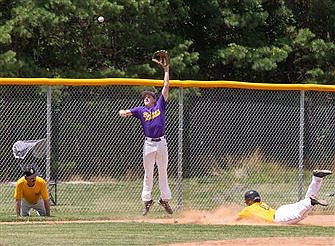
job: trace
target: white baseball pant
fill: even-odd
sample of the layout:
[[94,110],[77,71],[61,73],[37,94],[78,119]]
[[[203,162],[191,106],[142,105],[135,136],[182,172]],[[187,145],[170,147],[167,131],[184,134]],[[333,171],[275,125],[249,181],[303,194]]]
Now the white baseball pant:
[[154,167],[156,163],[158,169],[159,183],[160,194],[160,198],[165,201],[169,201],[171,198],[171,192],[168,183],[168,176],[167,172],[168,164],[168,151],[166,139],[162,137],[160,142],[156,142],[149,140],[145,140],[144,144],[143,153],[143,165],[145,170],[143,183],[142,198],[143,201],[149,201],[153,199],[151,195],[153,187],[153,181]]
[[322,182],[323,178],[321,178],[313,176],[312,181],[309,186],[304,199],[296,203],[292,204],[284,205],[280,207],[276,210],[275,215],[274,222],[282,224],[293,224],[297,223],[306,217],[311,210],[313,206],[312,204],[311,206],[311,201],[310,197],[316,197],[317,194],[320,189]]
[[43,199],[39,199],[37,203],[33,204],[28,203],[25,199],[22,199],[21,202],[21,210],[20,212],[21,216],[30,216],[30,211],[31,209],[35,209],[37,213],[37,215],[42,216],[46,216],[46,212]]

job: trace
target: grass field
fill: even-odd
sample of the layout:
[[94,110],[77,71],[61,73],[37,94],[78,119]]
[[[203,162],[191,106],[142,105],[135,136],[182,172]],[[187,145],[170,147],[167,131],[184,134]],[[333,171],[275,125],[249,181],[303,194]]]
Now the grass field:
[[[243,238],[266,237],[333,237],[335,246],[335,227],[303,225],[293,226],[235,225],[201,224],[163,223],[149,223],[142,220],[142,203],[140,196],[143,180],[127,181],[120,180],[116,182],[101,183],[61,183],[57,186],[58,198],[58,204],[51,207],[52,217],[44,218],[34,216],[27,218],[17,218],[15,214],[15,208],[13,196],[14,184],[0,184],[0,245],[34,245],[38,244],[55,245],[160,245],[184,242],[194,242]],[[227,208],[231,205],[243,205],[243,191],[251,187],[260,191],[264,198],[274,207],[284,204],[297,201],[297,193],[296,172],[285,171],[285,175],[277,175],[285,178],[285,180],[275,180],[270,172],[265,172],[268,176],[260,175],[262,182],[258,179],[246,182],[238,182],[228,173],[218,177],[216,176],[188,179],[183,181],[183,209],[192,209],[204,211],[212,211],[221,207]],[[155,204],[152,208],[148,217],[153,219],[162,218],[169,218],[159,205]],[[334,176],[328,177],[320,192],[321,198],[326,193],[333,192]],[[313,210],[318,214],[334,214],[334,201],[329,199],[330,205],[326,207],[319,207]],[[173,192],[177,195],[177,179],[170,178],[170,182]],[[176,195],[170,203],[175,210],[177,206]],[[160,195],[156,184],[153,193],[155,199]],[[310,172],[304,182],[304,187],[307,187],[310,181]],[[178,218],[181,214],[176,209],[173,218]],[[115,220],[124,220],[124,222],[115,222]]]
[[[119,180],[112,182],[94,182],[60,183],[57,186],[57,205],[51,207],[51,214],[60,219],[132,219],[137,217],[141,217],[142,209],[142,202],[140,197],[142,186],[142,179],[132,181],[130,180]],[[223,206],[227,207],[239,205],[244,207],[243,198],[244,192],[250,188],[258,190],[261,194],[263,199],[270,205],[275,208],[284,204],[296,202],[298,198],[297,193],[298,188],[295,169],[288,172],[287,170],[284,175],[277,175],[286,178],[280,182],[273,178],[273,174],[269,171],[265,172],[261,172],[255,176],[263,178],[260,184],[258,179],[250,183],[237,182],[230,173],[218,176],[184,179],[182,187],[182,205],[183,209],[213,210]],[[15,210],[13,194],[15,188],[14,184],[0,183],[0,221],[11,221],[15,220]],[[325,181],[319,194],[320,198],[325,198],[325,194],[333,192],[334,187],[335,175],[328,177]],[[178,197],[177,181],[174,177],[169,180],[173,195],[173,198],[170,203],[175,211],[178,207]],[[332,198],[328,198],[330,203],[328,207],[317,207],[313,211],[325,214],[334,213],[335,209],[335,204]],[[154,206],[150,214],[160,216],[162,212],[159,206]],[[159,190],[156,182],[153,192],[153,199],[159,199]],[[303,186],[305,191],[309,184],[310,180],[310,173],[307,173]]]
[[93,223],[64,223],[38,224],[34,223],[16,224],[0,224],[1,237],[0,242],[3,245],[97,245],[155,245],[168,244],[180,242],[196,242],[208,240],[221,240],[238,238],[257,237],[305,237],[309,236],[322,237],[335,237],[335,227],[307,226],[276,226],[216,225],[167,224],[136,223],[110,222],[95,222]]

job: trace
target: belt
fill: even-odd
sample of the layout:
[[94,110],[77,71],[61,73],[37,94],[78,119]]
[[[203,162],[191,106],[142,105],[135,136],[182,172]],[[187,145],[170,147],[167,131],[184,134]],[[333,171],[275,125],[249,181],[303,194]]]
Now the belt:
[[165,136],[161,136],[163,137],[153,138],[145,137],[145,140],[148,140],[154,142],[159,142],[163,139],[165,139]]

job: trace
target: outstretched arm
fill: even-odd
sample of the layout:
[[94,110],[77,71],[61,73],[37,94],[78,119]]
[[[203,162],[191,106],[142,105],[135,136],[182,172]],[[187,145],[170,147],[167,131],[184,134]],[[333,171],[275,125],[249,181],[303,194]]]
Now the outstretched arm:
[[120,116],[124,118],[131,116],[132,116],[132,114],[130,110],[120,110],[119,113]]
[[166,102],[168,100],[169,88],[169,65],[166,66],[162,68],[164,68],[164,83],[162,91],[162,94]]
[[165,50],[159,50],[155,52],[152,58],[152,61],[160,65],[164,70],[164,83],[162,91],[162,94],[165,100],[166,101],[167,101],[169,92],[169,72],[170,60],[169,53]]

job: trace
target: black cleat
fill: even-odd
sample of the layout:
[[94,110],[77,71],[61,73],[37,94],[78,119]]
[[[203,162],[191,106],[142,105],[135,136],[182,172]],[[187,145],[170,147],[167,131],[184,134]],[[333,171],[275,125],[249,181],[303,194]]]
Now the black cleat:
[[172,209],[167,201],[163,201],[161,198],[159,201],[159,203],[162,207],[163,205],[163,207],[168,214],[173,214],[173,210]]
[[328,206],[328,202],[326,200],[318,199],[310,197],[311,201],[311,205],[315,206],[314,205]]
[[153,200],[149,200],[151,201],[145,201],[144,204],[143,212],[143,216],[147,215],[148,211],[149,213],[150,208],[153,204],[154,203]]
[[331,175],[332,173],[332,171],[328,170],[313,170],[313,175],[317,177],[322,178],[328,175]]

